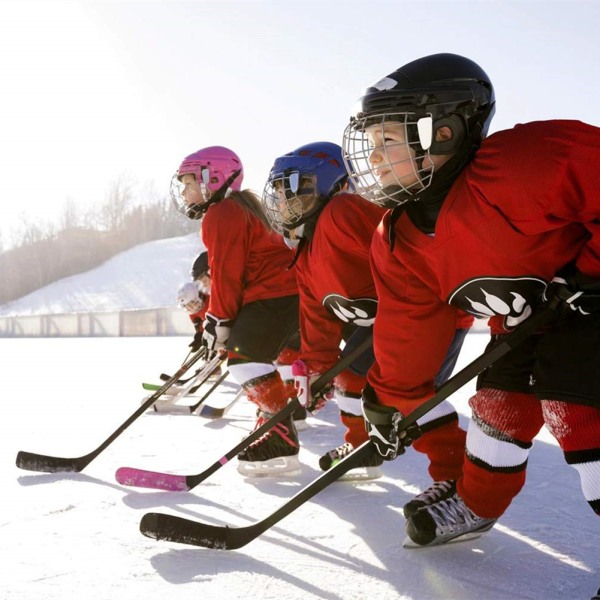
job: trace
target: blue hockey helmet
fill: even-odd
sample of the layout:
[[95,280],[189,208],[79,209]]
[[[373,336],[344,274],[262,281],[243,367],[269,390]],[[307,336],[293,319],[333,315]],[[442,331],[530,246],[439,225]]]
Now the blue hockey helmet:
[[302,237],[299,228],[312,218],[316,216],[328,200],[344,187],[348,179],[348,173],[343,161],[341,147],[331,142],[315,142],[300,147],[276,159],[271,170],[262,195],[262,200],[266,215],[273,229],[287,238],[291,239]]

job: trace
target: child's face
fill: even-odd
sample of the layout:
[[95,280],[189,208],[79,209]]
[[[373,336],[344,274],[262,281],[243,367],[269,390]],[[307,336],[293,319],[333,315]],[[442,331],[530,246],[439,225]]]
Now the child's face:
[[369,162],[373,173],[382,187],[393,186],[401,186],[408,189],[420,181],[414,160],[415,154],[406,141],[405,125],[401,123],[387,122],[370,126],[365,130],[371,149],[369,157]]
[[203,197],[195,177],[193,174],[184,174],[181,178],[181,183],[183,187],[181,194],[183,197],[187,206],[206,203]]
[[[275,181],[273,186],[277,195],[277,206],[283,223],[292,224],[301,219],[303,215],[314,209],[317,200],[316,187],[316,183],[312,177],[302,176],[299,181],[298,189],[292,191],[293,193],[287,198],[283,183],[279,180]],[[302,193],[304,191],[310,193]]]

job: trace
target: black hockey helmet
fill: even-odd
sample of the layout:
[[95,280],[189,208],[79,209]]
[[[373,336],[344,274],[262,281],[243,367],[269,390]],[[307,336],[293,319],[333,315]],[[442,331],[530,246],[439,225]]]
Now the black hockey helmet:
[[[455,54],[443,53],[424,57],[406,64],[369,87],[359,100],[344,134],[344,157],[352,179],[359,193],[368,199],[382,205],[398,204],[415,197],[430,185],[433,171],[422,164],[425,154],[444,155],[471,152],[474,145],[478,147],[488,131],[495,109],[495,94],[490,78],[478,64],[467,58]],[[407,142],[415,153],[415,171],[421,178],[420,184],[412,189],[397,190],[390,196],[378,188],[368,162],[370,150],[365,138],[365,130],[374,125],[391,123],[402,123],[406,129]],[[435,141],[435,131],[441,127],[449,127],[453,138],[443,141]]]
[[194,262],[190,273],[193,280],[196,280],[205,275],[209,275],[209,267],[208,252],[204,251],[205,252],[200,253]]
[[455,151],[466,136],[481,140],[486,136],[492,119],[495,105],[495,94],[490,78],[478,64],[467,58],[453,54],[443,53],[420,58],[403,66],[368,88],[361,98],[355,119],[372,118],[387,114],[413,112],[418,118],[431,116],[433,120],[433,134],[439,126],[445,125],[451,128],[454,134],[453,139],[447,142],[437,142],[431,138],[429,149],[432,154],[447,154]]

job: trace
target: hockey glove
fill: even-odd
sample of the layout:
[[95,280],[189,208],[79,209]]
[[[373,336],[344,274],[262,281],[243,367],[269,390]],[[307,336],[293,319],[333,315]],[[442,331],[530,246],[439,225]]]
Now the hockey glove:
[[573,311],[585,316],[595,312],[600,311],[600,279],[591,278],[578,271],[565,276],[555,276],[546,288],[543,294],[543,300],[547,303],[558,302],[562,309]]
[[384,406],[377,403],[374,392],[368,385],[363,392],[363,413],[368,434],[376,449],[384,460],[393,460],[404,453],[406,448],[421,435],[421,431],[416,423],[399,432],[398,427],[403,418],[403,414],[393,407]]
[[225,345],[229,337],[233,322],[229,319],[219,319],[207,312],[203,325],[203,337],[202,344],[210,351],[216,351],[223,350],[227,347]]
[[192,341],[189,345],[191,352],[197,352],[204,345],[203,342],[203,335],[202,331],[197,331]]
[[325,405],[326,401],[333,397],[333,385],[331,381],[327,384],[315,395],[311,395],[311,385],[320,377],[320,373],[311,373],[307,365],[302,360],[297,360],[292,363],[292,373],[294,377],[294,383],[298,399],[302,405],[312,414],[316,414]]

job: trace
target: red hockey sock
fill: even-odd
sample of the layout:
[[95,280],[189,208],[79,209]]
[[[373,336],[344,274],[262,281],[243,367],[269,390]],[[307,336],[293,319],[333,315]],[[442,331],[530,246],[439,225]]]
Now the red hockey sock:
[[344,440],[349,443],[355,448],[357,447],[369,439],[365,426],[365,422],[363,417],[351,415],[341,412],[340,416],[342,423],[346,426],[347,430],[344,436]]

